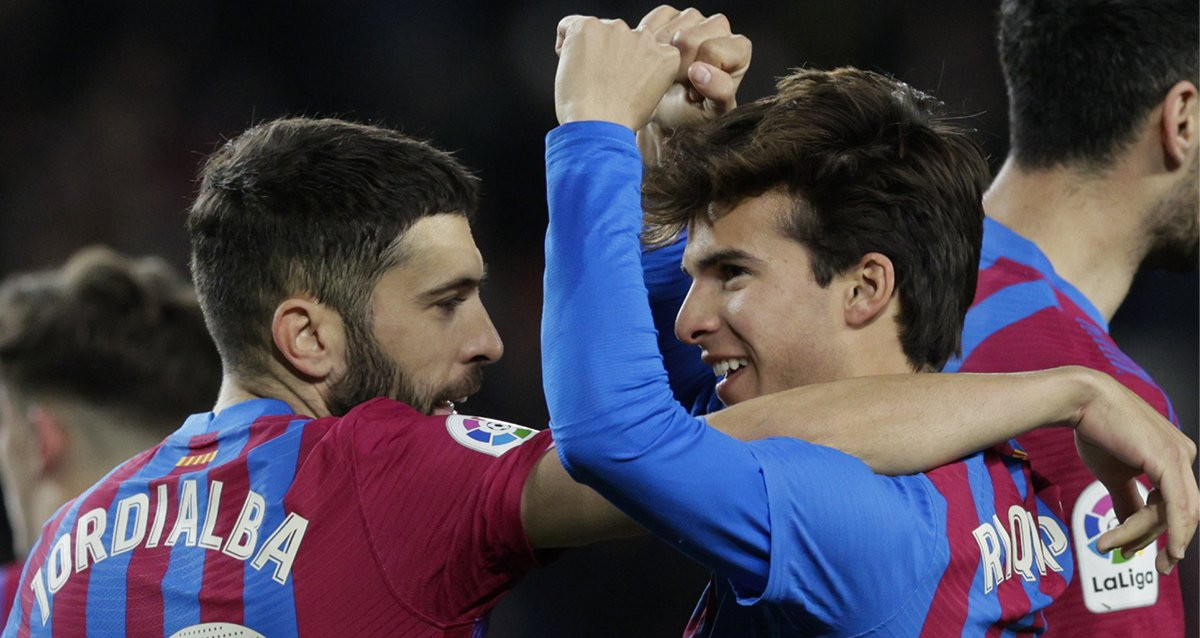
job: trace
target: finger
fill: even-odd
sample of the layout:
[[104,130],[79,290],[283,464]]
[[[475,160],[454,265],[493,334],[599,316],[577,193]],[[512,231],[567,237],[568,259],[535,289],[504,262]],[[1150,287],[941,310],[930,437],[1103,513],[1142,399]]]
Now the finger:
[[573,14],[562,18],[557,25],[555,51],[556,55],[560,53],[568,34],[577,32],[583,23],[588,20],[594,20],[594,17]]
[[736,94],[738,81],[721,69],[701,62],[693,62],[688,69],[688,79],[693,87],[689,89],[689,99],[694,102],[698,102],[704,99],[710,100],[715,113],[720,114],[727,112],[736,106]]
[[680,49],[685,56],[689,55],[694,56],[702,43],[710,39],[733,36],[728,18],[723,14],[717,13],[690,26],[677,28],[671,37],[670,43]]
[[702,42],[697,48],[695,60],[715,66],[737,78],[742,77],[749,67],[752,55],[752,44],[749,38],[738,34],[710,38]]
[[671,20],[680,14],[680,11],[668,5],[660,5],[646,14],[639,23],[637,28],[643,30],[653,33],[657,36],[659,30],[666,26]]
[[1167,531],[1168,539],[1165,552],[1175,561],[1181,560],[1189,543],[1200,523],[1200,493],[1191,473],[1191,464],[1194,458],[1194,446],[1181,434],[1177,434],[1183,445],[1175,450],[1175,454],[1164,455],[1167,460],[1167,468],[1156,483],[1158,487],[1151,495],[1152,499],[1158,495],[1165,502],[1167,513]]
[[1166,528],[1166,511],[1160,502],[1153,505],[1149,505],[1138,512],[1130,516],[1119,526],[1102,534],[1098,540],[1096,548],[1102,553],[1107,553],[1115,548],[1120,548],[1123,555],[1130,556],[1139,551],[1157,539]]
[[1173,570],[1178,561],[1170,558],[1166,552],[1160,552],[1156,559],[1156,569],[1161,573],[1168,576]]
[[687,8],[676,15],[671,19],[654,31],[655,37],[661,42],[670,44],[678,32],[691,28],[705,20],[704,14],[694,8]]
[[696,60],[699,49],[704,42],[711,39],[731,36],[729,21],[723,14],[716,14],[690,27],[677,30],[671,39],[670,43],[679,49],[685,66]]

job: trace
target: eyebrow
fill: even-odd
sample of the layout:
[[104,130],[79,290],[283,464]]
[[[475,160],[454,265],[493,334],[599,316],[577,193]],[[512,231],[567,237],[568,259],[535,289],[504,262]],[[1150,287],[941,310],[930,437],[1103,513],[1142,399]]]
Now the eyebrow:
[[[753,265],[762,263],[761,259],[757,258],[742,250],[733,248],[727,248],[707,254],[697,261],[696,265],[700,271],[708,270],[722,263],[734,261],[739,262],[745,262]],[[685,273],[690,274],[685,264],[681,264],[681,268]]]

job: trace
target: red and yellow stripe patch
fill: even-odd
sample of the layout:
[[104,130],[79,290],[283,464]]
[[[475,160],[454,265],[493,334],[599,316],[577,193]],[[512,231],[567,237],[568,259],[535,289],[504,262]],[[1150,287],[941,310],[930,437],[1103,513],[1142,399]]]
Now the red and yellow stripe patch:
[[208,463],[214,460],[217,454],[216,450],[201,454],[191,454],[180,459],[177,463],[176,467],[187,467],[203,465]]

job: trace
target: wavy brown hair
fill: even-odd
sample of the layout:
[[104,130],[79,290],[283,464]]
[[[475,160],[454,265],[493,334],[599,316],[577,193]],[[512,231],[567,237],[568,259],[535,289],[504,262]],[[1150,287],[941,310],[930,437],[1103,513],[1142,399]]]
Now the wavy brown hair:
[[795,205],[779,230],[808,248],[816,281],[823,287],[869,252],[881,252],[893,261],[900,304],[900,342],[911,365],[918,370],[939,370],[959,349],[963,318],[973,299],[982,232],[982,194],[991,177],[984,156],[967,132],[938,116],[941,103],[903,83],[870,71],[844,67],[833,71],[797,70],[778,81],[776,95],[740,107],[712,122],[677,134],[669,143],[660,167],[649,173],[644,188],[647,244],[666,244],[696,221],[715,218],[741,201],[780,188],[791,195]]

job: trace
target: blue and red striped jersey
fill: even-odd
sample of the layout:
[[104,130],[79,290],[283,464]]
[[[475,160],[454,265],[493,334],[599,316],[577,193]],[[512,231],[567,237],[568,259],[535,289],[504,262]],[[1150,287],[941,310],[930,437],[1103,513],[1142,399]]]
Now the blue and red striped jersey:
[[298,417],[284,402],[257,398],[219,412],[195,415],[161,444],[131,459],[57,512],[46,525],[24,571],[16,605],[4,636],[142,636],[207,635],[203,629],[245,628],[220,635],[307,636],[393,635],[464,638],[482,630],[491,607],[540,558],[529,546],[520,518],[521,490],[528,473],[550,444],[549,435],[499,422],[458,415],[430,417],[394,401],[378,399],[360,405],[341,418]]
[[[684,637],[809,636],[1035,636],[1047,630],[1043,609],[1063,592],[1072,576],[1073,566],[1055,489],[1032,474],[1021,449],[1006,444],[917,476],[875,479],[890,488],[883,495],[906,489],[918,495],[899,507],[875,490],[863,489],[862,478],[815,462],[811,454],[780,456],[777,463],[764,462],[764,475],[772,509],[771,573],[762,595],[749,594],[726,579],[713,578],[689,621]],[[836,490],[797,489],[796,474],[820,471]],[[856,514],[829,516],[832,511],[874,508],[879,516]],[[901,555],[916,546],[916,556]],[[816,561],[803,556],[816,553]]]
[[19,586],[20,577],[23,563],[19,562],[15,562],[6,565],[0,566],[0,618],[7,618],[12,608],[16,592]]
[[[1049,260],[1036,245],[989,217],[986,221],[976,298],[965,319],[962,357],[947,364],[947,372],[1017,372],[1078,364],[1110,374],[1177,425],[1177,416],[1167,396],[1141,367],[1124,354],[1110,337],[1106,319],[1084,295],[1057,274]],[[1078,575],[1061,598],[1046,610],[1053,635],[1093,637],[1099,635],[1142,636],[1179,636],[1184,632],[1182,601],[1177,573],[1163,577],[1154,570],[1155,547],[1128,558],[1116,551],[1101,555],[1095,548],[1095,539],[1115,521],[1110,498],[1078,458],[1071,430],[1064,428],[1042,428],[1018,439],[1028,452],[1035,471],[1059,487],[1075,547]]]

